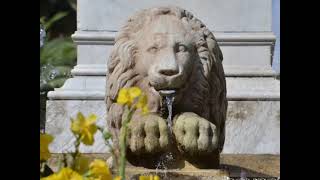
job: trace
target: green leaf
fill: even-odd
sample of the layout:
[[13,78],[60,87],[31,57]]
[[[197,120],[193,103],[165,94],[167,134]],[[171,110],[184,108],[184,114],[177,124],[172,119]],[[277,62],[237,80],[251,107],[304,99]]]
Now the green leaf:
[[59,12],[57,13],[46,22],[45,21],[44,25],[46,31],[56,22],[64,17],[68,15],[68,12]]
[[112,136],[112,134],[106,131],[103,133],[103,135],[105,140],[109,140]]
[[76,63],[76,58],[77,54],[76,51],[76,47],[72,40],[68,37],[69,38],[58,38],[48,41],[46,41],[40,51],[40,65],[50,64],[54,66],[69,66],[73,67]]
[[76,11],[77,9],[77,5],[76,0],[68,0],[68,2],[71,8]]
[[41,24],[45,24],[45,22],[46,16],[45,18],[44,16],[40,18],[40,22]]

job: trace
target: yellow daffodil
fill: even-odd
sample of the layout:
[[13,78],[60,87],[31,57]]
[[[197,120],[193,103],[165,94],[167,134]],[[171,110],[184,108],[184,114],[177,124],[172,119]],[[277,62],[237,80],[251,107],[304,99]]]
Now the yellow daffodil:
[[137,87],[131,87],[133,88],[129,88],[128,92],[131,99],[133,100],[141,95],[142,93],[141,89],[140,89]]
[[132,87],[130,88],[124,88],[120,89],[117,100],[117,103],[124,105],[127,104],[125,105],[131,106],[133,103],[136,97],[137,99],[142,93],[141,89],[140,89],[137,87]]
[[139,109],[140,108],[144,114],[148,113],[147,101],[147,97],[146,95],[142,95],[139,99],[136,105],[136,107]]
[[77,115],[77,117],[75,120],[71,118],[72,123],[71,125],[71,129],[73,133],[79,135],[82,143],[88,145],[92,145],[94,142],[94,134],[96,133],[97,129],[97,127],[95,123],[97,119],[96,115],[92,114],[85,118],[83,114],[79,112]]
[[147,176],[139,176],[139,180],[160,180],[160,177],[156,175],[155,176],[151,175]]
[[121,177],[122,176],[117,176],[113,179],[116,180],[122,180]]
[[[131,107],[133,103],[136,103],[135,106],[134,107],[138,109],[141,109],[144,114],[148,112],[147,101],[147,97],[146,95],[142,93],[141,89],[137,87],[132,87],[130,88],[124,88],[120,89],[117,100],[117,103],[124,105],[129,105],[127,106]],[[137,102],[135,102],[136,97],[137,99],[138,97]]]
[[44,178],[41,178],[41,180],[83,180],[83,177],[81,175],[69,168],[63,168],[57,173],[56,173]]
[[131,103],[130,100],[130,96],[128,92],[128,90],[129,89],[124,88],[120,89],[117,100],[117,103],[124,105],[124,104],[128,104],[130,107]]
[[39,179],[41,180],[61,180],[61,179],[57,174],[52,174],[52,175]]
[[112,180],[112,176],[109,169],[108,165],[103,160],[95,159],[92,163],[91,161],[89,168],[91,178],[92,177],[96,180]]
[[81,174],[83,174],[89,170],[89,165],[90,161],[89,158],[81,155],[75,160],[75,167],[74,169]]
[[53,141],[53,137],[51,135],[45,134],[41,134],[40,132],[40,161],[44,160],[45,161],[50,158],[51,155],[49,150],[48,148],[49,144]]

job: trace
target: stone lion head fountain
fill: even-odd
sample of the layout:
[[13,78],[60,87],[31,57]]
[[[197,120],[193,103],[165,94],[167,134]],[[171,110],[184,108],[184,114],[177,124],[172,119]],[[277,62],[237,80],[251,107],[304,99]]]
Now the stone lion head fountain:
[[[136,86],[140,87],[148,95],[150,114],[143,116],[137,111],[130,123],[127,148],[127,159],[132,165],[154,168],[159,167],[159,162],[169,155],[174,163],[166,162],[168,166],[175,167],[183,166],[180,162],[187,162],[199,168],[217,168],[219,164],[219,155],[223,148],[225,137],[225,125],[227,105],[225,76],[222,64],[223,56],[214,36],[206,26],[189,12],[177,7],[156,7],[139,11],[131,17],[119,31],[111,54],[108,61],[106,95],[108,126],[114,137],[119,137],[123,107],[115,102],[120,88]],[[175,97],[172,106],[172,129],[167,121],[168,111],[165,101],[168,96]],[[117,145],[117,138],[113,142]]]

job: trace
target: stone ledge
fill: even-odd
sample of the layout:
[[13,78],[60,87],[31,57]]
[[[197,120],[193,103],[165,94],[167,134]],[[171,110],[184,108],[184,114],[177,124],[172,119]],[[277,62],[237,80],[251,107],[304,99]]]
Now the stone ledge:
[[[275,35],[271,32],[254,32],[250,33],[246,32],[241,33],[233,33],[213,32],[217,40],[219,45],[241,45],[245,46],[252,45],[274,45],[276,39]],[[77,45],[82,45],[86,44],[95,45],[113,45],[114,43],[114,39],[116,35],[117,32],[113,31],[114,32],[106,31],[81,31],[77,30],[72,36],[72,38]]]
[[280,155],[261,154],[255,155],[257,154],[221,154],[221,164],[222,168],[227,170],[230,174],[229,173],[230,177],[240,177],[241,173],[246,175],[248,177],[280,177]]
[[[277,75],[275,71],[270,67],[249,66],[235,66],[225,65],[224,68],[225,76],[228,77],[274,77]],[[73,76],[106,76],[107,66],[106,64],[80,64],[76,66],[75,66],[73,70],[71,72]]]
[[[262,178],[280,177],[280,155],[258,154],[260,155],[244,154],[220,154],[221,165],[221,169],[226,170],[223,172],[228,172],[230,177],[241,177],[241,174],[247,177],[258,177]],[[52,154],[52,156],[48,162],[50,167],[55,171],[57,170],[58,160],[63,156],[60,154]],[[110,154],[103,154],[101,153],[97,154],[87,153],[83,155],[92,159],[92,160],[96,158],[107,160],[110,156]],[[219,172],[219,170],[199,170],[195,173],[201,174],[202,173],[209,173],[214,174]],[[149,170],[152,171],[154,170]]]

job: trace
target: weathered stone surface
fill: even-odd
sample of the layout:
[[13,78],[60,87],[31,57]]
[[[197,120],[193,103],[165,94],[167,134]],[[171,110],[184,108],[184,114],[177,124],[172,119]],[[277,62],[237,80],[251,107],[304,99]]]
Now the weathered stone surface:
[[[220,48],[214,36],[206,26],[190,12],[175,6],[162,6],[140,10],[132,15],[118,33],[108,63],[106,94],[107,118],[109,129],[114,138],[114,143],[118,142],[124,108],[116,103],[118,94],[121,88],[136,86],[142,89],[148,97],[148,107],[152,115],[147,115],[146,118],[138,117],[136,121],[134,114],[128,130],[132,131],[128,145],[128,160],[133,163],[140,163],[142,157],[149,163],[157,160],[155,155],[149,159],[149,155],[157,153],[163,148],[170,152],[175,152],[174,148],[180,152],[181,156],[191,163],[195,163],[202,167],[211,168],[218,165],[219,159],[219,154],[222,150],[225,139],[225,122],[227,106],[226,91],[226,82],[222,64],[223,56]],[[172,124],[183,122],[169,137],[170,149],[163,145],[161,132],[167,132],[172,126],[170,120],[165,125],[169,128],[161,128],[160,122],[165,122],[168,115],[164,115],[163,110],[168,111],[165,103],[168,91],[173,92],[174,101],[172,105],[172,117],[181,116]],[[172,153],[174,159],[180,154]],[[211,163],[205,163],[205,159],[210,159]],[[147,167],[149,165],[141,164],[141,166]],[[131,154],[135,158],[130,158]],[[159,121],[154,119],[163,119]]]
[[258,177],[269,178],[273,177],[274,180],[276,180],[279,176],[280,178],[280,155],[260,154],[221,154],[221,168],[226,170],[229,172],[229,176],[232,177],[240,177],[242,176],[243,178],[250,177]]
[[229,101],[229,105],[226,124],[226,141],[224,147],[224,153],[245,154],[280,154],[280,101]]

